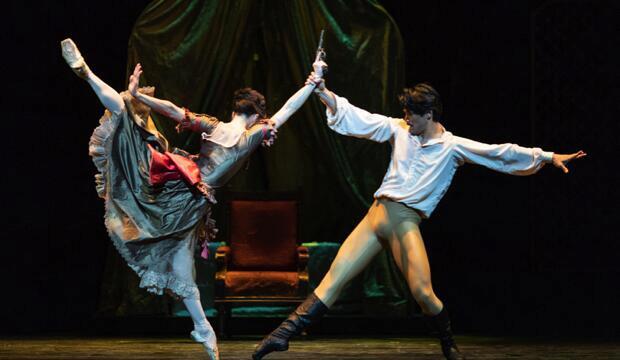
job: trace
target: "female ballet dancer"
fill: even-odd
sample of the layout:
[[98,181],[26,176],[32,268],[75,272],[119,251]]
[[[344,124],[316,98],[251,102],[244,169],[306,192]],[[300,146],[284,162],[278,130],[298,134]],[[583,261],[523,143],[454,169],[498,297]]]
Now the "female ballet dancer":
[[[190,337],[203,345],[211,359],[219,359],[216,336],[203,311],[194,277],[194,253],[197,245],[203,240],[203,257],[206,251],[205,241],[214,236],[213,221],[209,218],[211,206],[215,202],[213,190],[225,184],[239,169],[247,158],[262,143],[270,146],[275,138],[275,133],[303,104],[315,88],[315,84],[306,84],[292,96],[277,113],[267,120],[265,99],[262,94],[248,87],[234,92],[231,121],[226,124],[211,116],[193,113],[170,102],[153,97],[154,87],[138,88],[141,66],[137,64],[129,82],[128,90],[119,94],[99,78],[90,70],[73,41],[68,38],[61,43],[63,57],[75,73],[89,84],[106,109],[98,127],[94,131],[89,144],[89,152],[99,172],[96,176],[97,191],[105,202],[105,224],[114,245],[126,262],[140,277],[140,286],[155,294],[167,293],[182,299],[195,325]],[[177,129],[203,133],[199,155],[191,155],[182,150],[170,147],[166,139],[157,130],[149,116],[150,108],[178,122]],[[313,65],[315,73],[321,74],[323,63],[318,58]]]

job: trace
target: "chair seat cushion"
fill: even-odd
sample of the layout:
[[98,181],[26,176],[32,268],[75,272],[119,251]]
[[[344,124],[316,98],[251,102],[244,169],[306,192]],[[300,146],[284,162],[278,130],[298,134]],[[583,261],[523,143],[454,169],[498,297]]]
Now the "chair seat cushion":
[[297,272],[265,271],[227,271],[225,279],[226,295],[229,296],[297,296],[299,281]]

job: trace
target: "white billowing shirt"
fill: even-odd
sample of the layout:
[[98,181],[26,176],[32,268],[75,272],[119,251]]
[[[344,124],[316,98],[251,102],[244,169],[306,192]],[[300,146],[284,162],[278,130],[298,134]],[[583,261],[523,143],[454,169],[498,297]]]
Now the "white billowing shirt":
[[512,144],[487,144],[456,136],[444,129],[443,136],[420,143],[420,137],[409,134],[409,127],[404,120],[371,113],[350,104],[346,98],[336,96],[337,110],[334,115],[327,109],[327,122],[329,127],[340,134],[368,139],[378,142],[389,141],[392,146],[391,160],[381,185],[374,195],[375,198],[385,197],[404,204],[419,211],[423,217],[428,218],[448,189],[457,168],[466,162],[482,165],[492,170],[515,175],[529,175],[535,173],[551,160],[553,153],[544,151],[539,148],[527,148]]

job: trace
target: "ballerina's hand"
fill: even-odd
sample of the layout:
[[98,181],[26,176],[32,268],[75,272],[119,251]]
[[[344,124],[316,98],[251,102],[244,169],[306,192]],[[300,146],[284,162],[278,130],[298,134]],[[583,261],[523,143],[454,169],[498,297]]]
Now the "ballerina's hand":
[[269,147],[272,146],[277,138],[277,129],[274,128],[274,129],[269,130],[269,137],[263,141],[263,146]]
[[141,65],[139,62],[135,67],[133,72],[129,79],[128,90],[133,97],[137,96],[140,76],[142,74],[142,70]]
[[262,122],[269,125],[266,138],[262,141],[262,146],[268,147],[272,146],[277,138],[277,134],[278,130],[277,129],[274,125],[275,125],[271,119],[267,119]]
[[585,152],[581,150],[577,152],[572,154],[554,154],[552,158],[552,162],[554,166],[560,169],[565,173],[569,172],[568,168],[565,165],[569,162],[575,159],[581,159],[587,155]]

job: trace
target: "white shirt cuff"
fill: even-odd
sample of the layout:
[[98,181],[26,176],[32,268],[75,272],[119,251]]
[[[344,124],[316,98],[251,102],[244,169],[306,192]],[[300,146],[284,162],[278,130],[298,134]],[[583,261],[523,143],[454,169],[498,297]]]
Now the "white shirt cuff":
[[541,155],[541,159],[545,162],[547,163],[551,163],[553,158],[554,152],[552,152],[542,151]]

